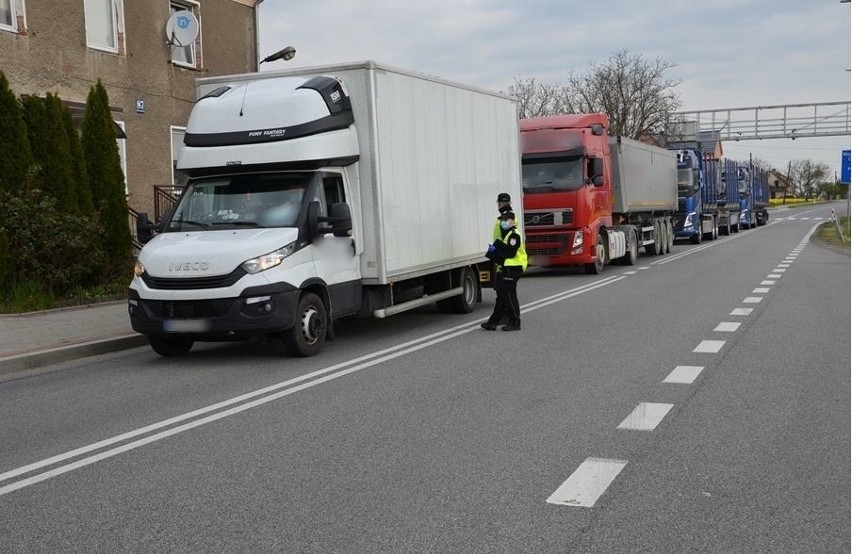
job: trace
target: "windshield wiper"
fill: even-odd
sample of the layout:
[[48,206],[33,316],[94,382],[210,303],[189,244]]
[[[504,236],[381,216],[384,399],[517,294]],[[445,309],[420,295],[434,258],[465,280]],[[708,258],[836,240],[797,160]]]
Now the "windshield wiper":
[[225,225],[242,226],[261,227],[257,222],[250,221],[230,220],[228,221],[224,221],[214,222],[213,225]]
[[201,227],[205,229],[209,229],[209,225],[205,223],[200,222],[191,220],[178,220],[171,223],[187,224]]

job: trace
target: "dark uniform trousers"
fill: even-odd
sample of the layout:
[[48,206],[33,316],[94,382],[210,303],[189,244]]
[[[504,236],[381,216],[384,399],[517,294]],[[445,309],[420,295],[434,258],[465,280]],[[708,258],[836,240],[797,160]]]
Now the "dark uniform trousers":
[[523,273],[523,268],[519,266],[503,266],[501,271],[495,274],[495,288],[497,296],[493,313],[489,318],[488,325],[496,326],[501,320],[505,316],[508,321],[509,325],[520,327],[520,308],[517,293],[517,282]]

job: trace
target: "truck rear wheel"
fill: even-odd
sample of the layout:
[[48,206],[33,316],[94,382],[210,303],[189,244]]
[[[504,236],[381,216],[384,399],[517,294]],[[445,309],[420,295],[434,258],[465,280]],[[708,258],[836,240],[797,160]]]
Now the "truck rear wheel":
[[585,264],[585,270],[587,274],[594,274],[592,275],[600,274],[603,270],[606,253],[600,233],[597,236],[595,250],[597,259],[591,263]]
[[283,333],[283,341],[285,350],[290,356],[299,357],[307,357],[315,355],[320,351],[325,342],[328,329],[328,320],[325,307],[322,301],[316,294],[307,292],[300,298],[297,311],[297,320],[294,326]]
[[627,248],[627,252],[624,257],[625,264],[630,266],[635,265],[638,259],[639,254],[638,249],[638,240],[636,236],[635,232],[631,231],[628,233]]
[[462,268],[460,284],[463,290],[460,296],[438,301],[436,303],[440,311],[444,312],[461,313],[471,313],[475,307],[478,295],[478,277],[471,267]]
[[148,336],[149,344],[156,353],[164,357],[172,357],[186,354],[191,349],[194,341],[183,337],[175,336]]
[[666,253],[671,253],[672,248],[674,245],[674,241],[675,237],[673,225],[671,219],[666,219],[665,225],[667,232],[667,238]]
[[662,245],[661,226],[659,221],[655,221],[654,224],[653,234],[655,235],[653,237],[654,243],[645,245],[645,251],[647,255],[651,256],[655,256],[661,253],[662,249]]

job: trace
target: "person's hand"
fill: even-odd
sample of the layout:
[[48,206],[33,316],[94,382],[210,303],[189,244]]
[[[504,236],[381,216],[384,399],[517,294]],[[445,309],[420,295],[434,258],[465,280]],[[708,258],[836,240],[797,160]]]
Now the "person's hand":
[[496,247],[492,244],[488,244],[487,251],[487,253],[492,253],[496,251]]

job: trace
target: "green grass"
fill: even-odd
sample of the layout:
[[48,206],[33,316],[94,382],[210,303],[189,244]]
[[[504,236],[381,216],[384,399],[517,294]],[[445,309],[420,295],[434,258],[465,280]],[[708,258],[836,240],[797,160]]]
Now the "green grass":
[[844,251],[848,254],[850,250],[849,221],[849,217],[839,217],[838,220],[845,240],[844,241],[838,233],[835,223],[832,221],[824,223],[818,228],[815,239],[835,249]]

